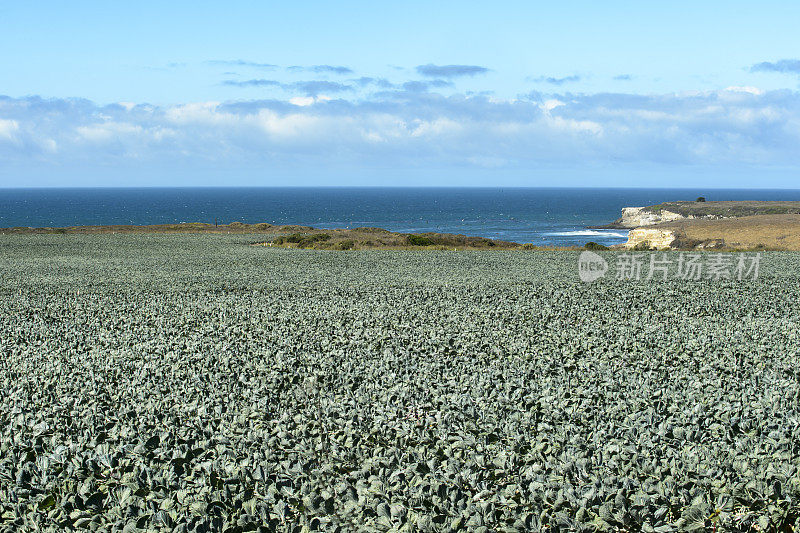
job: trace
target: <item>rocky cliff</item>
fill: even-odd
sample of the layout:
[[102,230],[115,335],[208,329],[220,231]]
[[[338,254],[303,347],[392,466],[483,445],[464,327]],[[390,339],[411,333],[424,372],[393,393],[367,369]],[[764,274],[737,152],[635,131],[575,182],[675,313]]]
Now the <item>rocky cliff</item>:
[[622,209],[622,216],[608,227],[627,228],[632,228],[692,219],[713,220],[736,218],[760,215],[779,215],[800,214],[800,201],[710,201],[706,202],[686,201],[674,201],[643,207],[626,207]]
[[622,216],[613,223],[603,228],[621,228],[630,229],[627,242],[617,247],[631,249],[764,249],[787,250],[800,249],[797,238],[800,233],[800,201],[729,201],[697,202],[677,201],[644,207],[627,207],[622,209]]
[[673,230],[665,230],[650,228],[636,228],[629,231],[628,236],[628,240],[624,245],[625,248],[632,249],[637,248],[667,250],[671,248],[677,237]]
[[611,225],[623,228],[635,228],[643,226],[647,226],[689,218],[695,218],[691,215],[687,217],[678,213],[666,210],[662,210],[658,212],[649,211],[647,207],[626,207],[622,209],[622,216]]

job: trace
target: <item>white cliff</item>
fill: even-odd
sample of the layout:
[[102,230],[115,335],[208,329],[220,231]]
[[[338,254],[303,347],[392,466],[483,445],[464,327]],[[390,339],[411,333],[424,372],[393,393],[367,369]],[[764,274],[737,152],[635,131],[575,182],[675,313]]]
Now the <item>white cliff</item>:
[[671,230],[665,230],[649,228],[636,228],[629,231],[627,241],[624,245],[625,248],[631,249],[639,247],[643,247],[647,249],[652,249],[665,250],[670,249],[676,238],[675,233]]
[[626,207],[622,209],[622,217],[616,221],[615,225],[627,228],[635,228],[643,226],[647,226],[689,218],[695,218],[691,216],[685,217],[684,215],[666,210],[662,210],[658,212],[645,211],[646,207]]

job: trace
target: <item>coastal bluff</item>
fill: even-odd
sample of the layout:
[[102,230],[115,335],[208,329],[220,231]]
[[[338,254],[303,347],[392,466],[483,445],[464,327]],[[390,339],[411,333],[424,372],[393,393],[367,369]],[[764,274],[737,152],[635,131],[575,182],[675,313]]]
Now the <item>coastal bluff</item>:
[[622,209],[621,217],[606,227],[611,228],[629,229],[628,241],[619,247],[640,250],[655,249],[659,250],[676,249],[753,249],[800,250],[800,201],[744,201],[688,202],[682,201],[665,203],[643,207],[626,207]]
[[800,214],[800,201],[675,201],[642,207],[626,207],[622,209],[621,217],[606,227],[627,229],[655,225],[677,221],[698,219],[705,220],[712,220],[762,215],[777,215]]
[[744,201],[697,202],[669,202],[643,207],[622,207],[622,216],[605,227],[614,228],[638,228],[644,226],[652,226],[680,220],[714,220],[762,215],[793,215],[800,214],[800,202],[790,201],[762,201],[746,200]]
[[612,224],[617,227],[624,228],[637,228],[643,226],[648,226],[687,218],[681,214],[665,210],[658,212],[649,211],[647,207],[626,207],[622,209],[622,216]]

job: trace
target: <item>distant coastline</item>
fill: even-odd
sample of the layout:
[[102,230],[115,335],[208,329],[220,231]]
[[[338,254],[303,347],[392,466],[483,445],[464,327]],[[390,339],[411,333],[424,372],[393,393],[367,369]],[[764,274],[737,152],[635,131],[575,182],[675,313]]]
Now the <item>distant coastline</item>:
[[604,228],[618,230],[621,237],[627,231],[627,241],[609,246],[596,242],[593,237],[604,234],[591,228],[569,232],[574,239],[581,238],[583,242],[564,246],[540,245],[446,232],[399,232],[377,227],[323,228],[297,224],[245,223],[214,224],[198,222],[173,224],[135,225],[97,225],[54,227],[18,227],[0,228],[0,235],[70,234],[91,235],[136,234],[234,234],[253,236],[254,244],[274,247],[331,250],[370,249],[419,249],[575,250],[580,248],[630,250],[775,250],[800,251],[800,201],[747,201],[669,202],[643,207],[626,207],[622,209],[622,216]]
[[699,199],[693,202],[669,202],[643,207],[629,207],[623,208],[621,217],[605,228],[629,228],[628,241],[621,247],[631,249],[680,249],[713,250],[747,249],[760,250],[800,250],[800,201],[707,201]]
[[462,234],[519,243],[532,243],[538,246],[581,246],[589,240],[608,246],[626,242],[627,230],[587,227],[608,224],[618,218],[623,207],[656,205],[675,200],[691,200],[704,195],[710,200],[800,200],[800,191],[772,190],[736,190],[580,188],[371,188],[358,187],[324,188],[220,187],[213,188],[40,189],[0,190],[0,227],[54,227],[109,225],[149,225],[197,222],[225,224],[236,222],[251,224],[263,222],[275,225],[294,224],[318,228],[349,229],[360,227],[381,227],[393,232]]

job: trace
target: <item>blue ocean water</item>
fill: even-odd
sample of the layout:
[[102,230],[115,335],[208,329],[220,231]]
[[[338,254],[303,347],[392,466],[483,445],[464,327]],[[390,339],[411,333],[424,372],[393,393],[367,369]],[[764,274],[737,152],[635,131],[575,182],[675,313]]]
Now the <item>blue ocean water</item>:
[[138,225],[187,222],[232,222],[312,225],[321,228],[338,228],[370,226],[405,232],[438,232],[457,233],[545,245],[581,245],[589,241],[611,244],[625,241],[626,232],[618,230],[594,230],[587,227],[608,223],[618,218],[623,207],[649,205],[672,200],[693,200],[699,196],[712,200],[800,200],[800,190],[741,190],[582,188],[329,188],[92,188],[0,189],[0,227],[51,227],[81,225],[127,224]]

